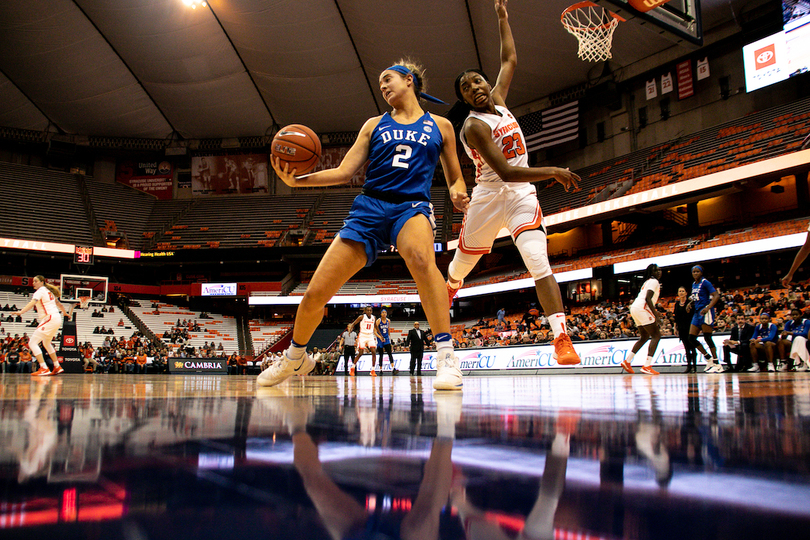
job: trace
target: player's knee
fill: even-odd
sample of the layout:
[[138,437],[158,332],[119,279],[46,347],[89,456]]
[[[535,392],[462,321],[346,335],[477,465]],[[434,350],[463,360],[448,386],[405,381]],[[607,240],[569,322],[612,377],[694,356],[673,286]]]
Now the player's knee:
[[31,352],[34,356],[38,356],[42,354],[42,351],[39,346],[37,341],[36,340],[35,342],[33,338],[29,340],[28,346]]
[[426,275],[435,264],[435,253],[419,247],[410,247],[399,253],[405,261],[408,268],[412,275]]
[[51,341],[47,341],[49,342],[43,343],[43,347],[48,354],[55,353],[55,349]]
[[519,251],[527,268],[534,280],[539,280],[549,276],[552,272],[547,253],[547,246],[546,235],[540,230],[535,230],[521,232],[515,240],[515,244]]

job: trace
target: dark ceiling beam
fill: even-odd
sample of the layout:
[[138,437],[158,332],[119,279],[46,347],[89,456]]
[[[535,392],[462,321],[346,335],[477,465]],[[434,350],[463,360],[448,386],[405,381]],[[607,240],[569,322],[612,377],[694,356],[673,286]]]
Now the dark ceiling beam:
[[87,13],[79,4],[77,0],[72,1],[77,8],[84,16],[106,43],[130,73],[141,88],[172,130],[172,134],[177,132],[175,127],[155,100],[125,60],[105,35]]
[[16,84],[8,74],[1,69],[0,70],[0,74],[2,74],[28,101],[30,103],[40,112],[50,125],[54,126],[61,135],[67,133],[47,115],[30,96],[28,96],[26,92]]
[[377,91],[369,78],[350,30],[340,7],[338,0],[334,0],[334,4],[340,16],[347,34],[350,40],[364,77],[368,85],[370,94],[378,115],[383,113],[376,98],[377,94]]
[[483,70],[483,66],[482,63],[474,25],[472,19],[469,2],[469,0],[465,0],[465,5],[467,12],[470,31],[474,46],[477,61],[478,65],[478,69]]

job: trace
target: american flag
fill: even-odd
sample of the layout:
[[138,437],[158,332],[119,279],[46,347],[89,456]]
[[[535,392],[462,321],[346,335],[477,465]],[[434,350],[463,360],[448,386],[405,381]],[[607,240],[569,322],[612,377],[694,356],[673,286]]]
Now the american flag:
[[527,150],[531,152],[537,150],[577,139],[579,135],[579,105],[577,100],[566,104],[522,116],[518,120],[527,142]]

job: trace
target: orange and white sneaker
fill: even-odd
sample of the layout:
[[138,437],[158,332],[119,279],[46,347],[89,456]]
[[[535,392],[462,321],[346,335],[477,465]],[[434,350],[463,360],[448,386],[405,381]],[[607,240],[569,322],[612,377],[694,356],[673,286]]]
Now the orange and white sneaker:
[[625,360],[621,362],[621,366],[623,370],[631,374],[634,374],[634,371],[630,363],[626,360]]
[[581,359],[575,351],[571,339],[566,333],[561,334],[553,341],[554,349],[553,357],[559,365],[575,365],[580,363]]
[[452,287],[449,282],[446,282],[447,293],[448,293],[449,308],[452,308],[453,302],[458,292],[463,285],[463,279],[459,283],[457,288]]
[[30,374],[33,377],[47,376],[51,375],[51,371],[46,367],[44,367],[40,366],[38,370]]
[[350,368],[350,376],[353,377],[354,377],[356,373],[356,369],[354,365],[353,364]]
[[374,369],[373,368],[370,372],[370,376],[374,377],[378,376],[377,375]]
[[655,370],[650,366],[643,366],[640,371],[645,374],[652,375],[659,375],[660,373]]
[[52,376],[58,375],[59,374],[64,373],[64,369],[60,365],[53,370],[48,373],[47,375]]

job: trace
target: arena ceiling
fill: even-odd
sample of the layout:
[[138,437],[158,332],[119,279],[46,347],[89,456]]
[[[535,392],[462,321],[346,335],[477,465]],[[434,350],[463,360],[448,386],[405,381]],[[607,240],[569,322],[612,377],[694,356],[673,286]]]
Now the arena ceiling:
[[[497,23],[492,0],[212,0],[209,7],[191,9],[180,0],[3,0],[0,4],[0,127],[96,136],[168,138],[176,134],[187,139],[254,136],[272,133],[273,127],[302,122],[319,132],[357,131],[366,119],[387,109],[376,84],[380,71],[405,54],[419,59],[426,67],[431,93],[449,101],[454,100],[452,82],[459,71],[478,66],[495,76],[499,54]],[[599,67],[576,59],[576,40],[560,25],[560,13],[573,0],[510,0],[509,11],[520,64],[507,102],[514,108],[587,81]],[[633,65],[673,47],[673,42],[631,22],[619,26],[613,43],[614,65]],[[768,0],[702,0],[704,31],[737,25],[741,13]],[[448,108],[430,106],[435,112],[444,113]]]

